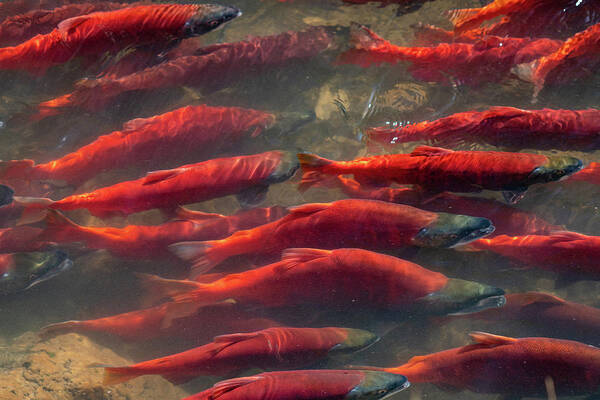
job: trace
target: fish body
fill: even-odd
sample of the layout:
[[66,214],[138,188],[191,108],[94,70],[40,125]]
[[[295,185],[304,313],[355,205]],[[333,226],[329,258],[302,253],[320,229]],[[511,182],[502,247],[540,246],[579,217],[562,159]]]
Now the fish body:
[[597,261],[600,256],[600,236],[590,236],[572,232],[564,231],[546,235],[508,236],[503,235],[488,239],[479,240],[468,245],[471,249],[492,251],[526,266],[534,266],[539,268],[572,275],[579,275],[594,279],[600,279],[600,267]]
[[409,384],[405,377],[378,371],[338,370],[302,370],[298,371],[286,371],[270,372],[252,376],[232,379],[220,382],[205,391],[188,397],[182,400],[284,400],[288,399],[309,400],[378,400],[407,388]]
[[486,33],[500,36],[523,37],[554,37],[558,35],[573,34],[585,29],[591,24],[600,22],[600,7],[595,0],[496,0],[481,8],[452,10],[448,13],[454,25],[454,33],[460,35],[477,29],[484,22],[504,15],[500,21],[484,29]]
[[50,32],[62,21],[71,18],[92,13],[94,12],[116,10],[130,6],[130,4],[104,1],[99,1],[95,3],[68,4],[52,9],[34,9],[22,14],[9,16],[0,23],[0,46],[4,47],[14,45],[27,40],[39,34],[46,34]]
[[270,184],[281,182],[291,177],[298,167],[291,154],[280,151],[271,151],[254,155],[215,159],[195,164],[185,165],[175,169],[151,172],[141,179],[123,182],[87,193],[72,195],[56,201],[45,199],[28,198],[14,199],[25,205],[31,210],[48,208],[60,210],[71,210],[85,208],[92,214],[101,218],[117,214],[125,215],[156,208],[173,211],[178,205],[194,203],[229,195],[237,194],[240,201],[250,204],[261,201],[265,196]]
[[468,318],[479,319],[496,323],[508,321],[524,322],[535,332],[543,332],[544,336],[548,335],[565,339],[571,339],[594,345],[600,344],[597,333],[600,328],[600,309],[586,305],[569,301],[550,294],[535,292],[512,293],[505,296],[506,302],[502,308],[491,308],[475,313],[469,314]]
[[460,192],[479,192],[484,189],[523,194],[531,184],[553,182],[568,176],[580,170],[583,165],[581,160],[568,156],[547,156],[536,154],[487,151],[457,151],[427,146],[419,146],[409,154],[396,154],[367,157],[349,161],[333,161],[301,152],[298,156],[304,174],[300,186],[302,190],[320,182],[328,175],[341,175],[352,174],[360,183],[370,183],[379,186],[395,183],[417,185],[427,192],[436,193],[445,191]]
[[486,237],[490,238],[499,235],[521,235],[534,234],[543,235],[564,229],[559,226],[551,224],[535,214],[510,206],[496,200],[478,197],[460,196],[445,192],[430,198],[424,198],[422,192],[411,187],[391,188],[372,188],[362,185],[355,180],[338,176],[335,184],[347,195],[353,198],[369,199],[404,204],[434,212],[445,212],[487,218],[494,224],[495,230]]
[[420,382],[427,382],[460,390],[465,389],[482,393],[495,393],[527,397],[532,396],[546,397],[546,381],[549,376],[552,380],[557,395],[562,396],[590,394],[596,393],[600,387],[600,349],[574,341],[546,338],[523,338],[517,339],[479,332],[470,334],[477,343],[427,355],[414,357],[405,364],[395,368],[384,368],[387,372],[403,374],[413,383]]
[[61,22],[56,29],[45,35],[38,35],[27,41],[13,47],[0,48],[0,70],[26,70],[37,73],[43,73],[49,67],[66,62],[76,56],[97,56],[107,52],[117,52],[127,47],[162,43],[166,45],[175,40],[205,33],[238,16],[239,10],[229,7],[212,5],[176,4],[154,4],[135,6],[112,11],[97,12],[68,19]]
[[371,200],[341,200],[330,203],[313,203],[290,208],[290,213],[281,219],[249,230],[239,231],[222,240],[203,242],[186,242],[170,245],[174,252],[181,257],[194,262],[193,271],[197,274],[205,272],[221,262],[236,255],[253,254],[278,255],[286,248],[302,246],[334,249],[344,246],[351,246],[374,249],[392,249],[405,246],[450,247],[459,243],[475,239],[493,232],[493,226],[488,219],[449,214],[434,213],[403,205]]
[[43,230],[39,228],[25,225],[0,229],[0,254],[8,253],[40,251],[54,243],[53,241],[46,241],[41,237]]
[[600,163],[594,162],[585,167],[585,168],[569,177],[568,181],[582,181],[594,184],[600,184]]
[[192,311],[200,304],[230,298],[245,304],[253,304],[272,308],[303,304],[344,309],[366,308],[392,311],[400,315],[438,315],[496,306],[503,301],[503,290],[475,282],[449,278],[442,274],[428,270],[416,264],[390,256],[359,249],[320,250],[316,249],[288,249],[284,253],[281,261],[260,268],[226,276],[210,283],[199,283],[188,281],[171,281],[145,275],[143,282],[150,297],[162,297],[169,296],[175,298],[174,308],[178,308],[184,313]]
[[355,64],[365,67],[375,64],[389,63],[394,64],[403,61],[410,62],[409,72],[416,78],[424,81],[449,83],[449,75],[455,82],[475,86],[488,82],[499,81],[508,76],[512,66],[533,61],[540,57],[550,54],[560,48],[563,42],[559,40],[545,39],[485,37],[474,43],[444,43],[431,47],[404,47],[393,45],[364,26],[354,24],[351,28],[351,49],[341,54],[337,61],[342,64]]
[[328,49],[333,42],[333,35],[328,29],[321,27],[313,27],[301,32],[287,32],[277,35],[253,38],[246,41],[211,45],[200,49],[196,55],[180,57],[150,68],[119,78],[105,77],[92,80],[88,79],[79,83],[73,92],[40,104],[40,110],[45,112],[49,109],[56,109],[51,113],[56,113],[62,110],[75,107],[95,111],[103,109],[119,94],[134,91],[146,91],[169,87],[186,86],[208,87],[239,79],[247,75],[249,71],[259,71],[284,65],[291,62],[309,59]]
[[600,147],[600,110],[593,109],[581,110],[554,110],[550,109],[532,110],[525,110],[512,107],[493,107],[482,112],[473,111],[454,114],[434,121],[425,121],[394,128],[384,127],[371,128],[366,133],[369,140],[389,146],[401,143],[420,141],[426,141],[441,145],[453,145],[457,143],[484,143],[516,150],[527,148],[532,148],[544,150],[553,149],[572,151],[591,151]]
[[39,252],[0,254],[0,295],[9,295],[24,291],[40,283],[50,279],[70,268],[72,263],[67,254],[61,251],[53,251],[49,252]]
[[[77,225],[56,211],[49,211],[46,217],[46,228],[41,235],[41,229],[22,226],[13,229],[27,228],[33,230],[32,234],[35,238],[39,236],[58,243],[80,242],[84,243],[88,249],[104,249],[119,257],[129,259],[145,259],[168,258],[174,256],[168,249],[169,244],[184,241],[191,241],[212,240],[226,237],[238,230],[252,228],[279,219],[288,213],[284,207],[276,207],[258,208],[241,211],[232,216],[195,212],[180,209],[176,212],[179,219],[154,226],[130,225],[123,228],[107,227],[89,227]],[[0,229],[0,249],[3,249],[4,234]],[[8,231],[11,235],[6,240],[14,235],[14,231]]]
[[256,110],[232,107],[213,107],[201,105],[183,107],[154,117],[134,119],[124,124],[123,129],[100,137],[89,144],[58,159],[42,164],[36,164],[30,160],[5,161],[0,163],[0,178],[6,183],[16,179],[28,180],[63,181],[72,185],[77,185],[93,177],[99,173],[116,167],[120,168],[142,166],[158,160],[165,162],[180,160],[183,153],[190,152],[195,154],[195,159],[199,161],[204,156],[216,153],[220,148],[230,146],[243,138],[246,134],[257,135],[264,129],[270,127],[275,121],[275,115]]
[[316,363],[338,352],[350,352],[359,350],[376,342],[378,337],[370,332],[352,329],[331,327],[323,328],[303,328],[276,327],[250,333],[238,333],[218,336],[211,343],[183,352],[125,367],[105,367],[104,385],[120,383],[144,375],[160,375],[176,384],[180,384],[199,376],[206,375],[218,376],[231,375],[252,368],[259,368],[263,370],[282,369],[292,369]]
[[189,341],[195,345],[201,345],[211,341],[214,336],[226,334],[233,332],[250,332],[280,325],[277,321],[255,316],[241,308],[233,301],[228,300],[216,303],[203,305],[197,308],[197,313],[193,313],[183,317],[178,317],[171,312],[172,304],[166,303],[153,307],[95,319],[85,320],[75,320],[56,323],[44,327],[39,334],[43,339],[69,333],[88,334],[98,334],[116,337],[128,342],[135,342],[158,339],[170,340],[181,339]]
[[591,75],[597,70],[600,65],[600,47],[597,45],[600,40],[600,22],[576,34],[564,42],[560,48],[553,52],[527,64],[517,65],[515,68],[515,73],[525,80],[530,81],[535,85],[534,99],[545,86],[558,85],[585,78]]

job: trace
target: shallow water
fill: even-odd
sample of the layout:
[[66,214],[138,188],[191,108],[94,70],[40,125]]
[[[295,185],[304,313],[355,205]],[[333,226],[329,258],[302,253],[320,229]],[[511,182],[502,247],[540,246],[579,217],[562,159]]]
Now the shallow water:
[[[402,66],[362,67],[333,65],[335,54],[332,50],[308,62],[298,62],[260,74],[242,73],[236,80],[214,90],[180,87],[125,95],[101,112],[74,112],[29,124],[16,117],[38,102],[69,92],[81,75],[82,67],[76,60],[50,70],[47,75],[36,77],[20,72],[0,72],[0,160],[30,158],[39,163],[53,160],[94,140],[99,135],[119,129],[124,122],[134,118],[149,117],[189,104],[202,104],[246,107],[274,112],[295,111],[315,111],[316,120],[284,136],[263,135],[233,144],[223,155],[250,154],[277,148],[312,152],[331,159],[345,160],[370,154],[361,138],[361,129],[389,122],[433,119],[453,113],[499,105],[527,108],[556,108],[575,109],[599,107],[599,73],[584,82],[544,91],[536,105],[531,104],[532,85],[514,78],[474,88],[442,85],[415,80]],[[140,292],[133,270],[173,277],[186,265],[175,261],[124,261],[103,251],[86,253],[76,246],[72,251],[74,268],[25,292],[0,298],[0,344],[15,354],[0,358],[0,375],[22,366],[23,345],[12,340],[54,322],[97,318],[140,308]],[[372,27],[376,32],[396,45],[410,45],[412,38],[411,25],[419,21],[451,29],[443,11],[456,8],[479,7],[479,1],[439,0],[425,3],[419,11],[396,17],[394,5],[382,8],[376,5],[344,6],[335,1],[299,0],[283,3],[273,0],[236,0],[236,4],[245,14],[222,29],[197,39],[204,44],[239,41],[250,35],[259,36],[321,25],[348,26],[353,20]],[[444,324],[437,321],[395,321],[371,311],[340,312],[298,308],[282,312],[290,324],[315,326],[333,324],[369,329],[384,335],[382,341],[349,359],[349,363],[385,366],[399,365],[411,357],[467,344],[469,331],[481,330],[507,336],[522,337],[536,334],[526,323],[490,323],[460,318]],[[599,307],[600,282],[588,280],[563,283],[556,273],[533,268],[525,269],[493,254],[424,249],[393,253],[451,277],[472,280],[503,288],[508,292],[543,291],[576,302]],[[600,235],[600,189],[588,183],[561,183],[534,186],[516,207],[535,213],[547,221],[584,234]],[[271,187],[263,206],[325,202],[346,198],[339,190],[317,188],[302,194],[296,189],[299,173],[292,180]],[[124,343],[116,339],[97,338],[99,344],[126,358],[138,361],[184,349],[187,345],[176,340],[153,343]],[[55,199],[141,176],[145,171],[126,169],[104,173],[77,188],[54,188],[47,196]],[[157,210],[102,221],[81,210],[67,214],[82,225],[156,224],[165,220]],[[449,392],[420,383],[409,390],[395,395],[393,399],[493,399],[494,395]],[[194,209],[231,215],[240,207],[232,196],[192,205]],[[183,390],[194,394],[217,380],[201,378],[183,386]],[[599,161],[598,152],[570,152],[586,162]],[[154,160],[148,171],[177,166]],[[160,393],[162,400],[179,399],[181,392]],[[249,261],[234,259],[231,268],[244,268]],[[410,152],[418,143],[396,147],[397,152]],[[490,146],[456,146],[456,149],[494,149]],[[479,195],[501,200],[500,193],[486,192]]]

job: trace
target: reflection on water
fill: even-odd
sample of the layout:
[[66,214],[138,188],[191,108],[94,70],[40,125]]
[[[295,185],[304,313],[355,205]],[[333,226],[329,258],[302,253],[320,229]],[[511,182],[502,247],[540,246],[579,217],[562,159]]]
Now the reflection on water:
[[[257,135],[232,135],[207,153],[205,144],[189,143],[190,153],[175,154],[159,147],[141,155],[133,166],[117,158],[84,183],[47,178],[42,182],[21,182],[17,193],[58,199],[142,176],[148,172],[219,157],[255,154],[277,149],[308,152],[338,161],[385,152],[380,146],[367,146],[364,131],[373,126],[397,127],[471,110],[484,110],[492,106],[579,109],[599,107],[600,76],[543,91],[532,106],[533,86],[512,76],[471,87],[451,78],[440,84],[416,79],[405,63],[366,68],[335,63],[338,52],[347,48],[351,21],[367,25],[391,43],[408,46],[414,42],[414,23],[421,22],[451,29],[445,10],[482,6],[477,0],[438,0],[426,2],[415,12],[396,16],[396,4],[380,8],[378,2],[354,6],[335,1],[299,0],[281,2],[274,0],[236,0],[235,4],[244,14],[221,29],[186,41],[191,53],[202,46],[237,41],[298,30],[320,31],[314,46],[301,55],[293,54],[295,44],[271,67],[239,63],[227,69],[215,64],[207,77],[198,76],[151,90],[125,90],[98,108],[70,108],[35,122],[28,117],[39,112],[37,105],[70,93],[81,78],[93,79],[115,60],[101,60],[92,65],[77,59],[50,69],[43,75],[32,75],[22,71],[0,72],[0,160],[32,159],[37,164],[50,162],[94,141],[98,136],[124,130],[123,123],[138,118],[147,118],[189,105],[236,107],[265,111],[243,127],[262,131]],[[399,318],[393,313],[356,308],[351,311],[300,306],[267,312],[258,306],[247,310],[231,304],[206,312],[215,319],[195,321],[192,328],[212,333],[199,339],[183,326],[186,334],[159,335],[131,341],[91,333],[92,341],[82,336],[59,336],[52,345],[36,343],[35,332],[45,325],[70,320],[87,320],[129,312],[146,306],[136,272],[154,273],[171,278],[184,278],[189,265],[173,256],[118,257],[119,251],[127,251],[126,243],[117,251],[95,251],[84,239],[60,248],[67,251],[74,267],[28,289],[0,298],[0,349],[10,349],[0,360],[0,398],[58,398],[62,386],[68,398],[178,399],[206,388],[217,379],[199,378],[176,389],[159,377],[107,392],[101,389],[101,370],[86,367],[95,362],[119,365],[165,355],[208,342],[213,335],[265,328],[279,321],[296,326],[343,326],[372,330],[383,338],[364,351],[326,365],[334,367],[346,364],[389,366],[402,364],[411,357],[467,344],[469,331],[481,330],[514,337],[537,335],[569,337],[568,329],[544,330],[528,321],[532,314],[501,321],[459,317],[445,319]],[[431,248],[389,250],[385,251],[451,277],[503,288],[509,293],[547,292],[573,302],[598,307],[599,282],[587,279],[577,279],[544,269],[528,268],[495,254]],[[599,188],[584,182],[559,182],[532,186],[515,208],[538,216],[538,229],[562,229],[600,236]],[[300,173],[286,182],[274,181],[267,192],[249,194],[264,207],[328,202],[346,198],[345,191],[333,187],[317,187],[305,192],[297,191]],[[158,225],[174,215],[156,210],[101,220],[84,210],[74,210],[66,215],[78,224],[96,226]],[[430,385],[420,384],[393,397],[399,399],[493,399],[493,395],[445,391]],[[189,206],[204,213],[235,214],[241,205],[233,195]],[[258,257],[233,258],[211,271],[211,279],[273,260]],[[46,392],[9,387],[19,374],[49,388]],[[452,200],[434,197],[427,210],[452,212]],[[451,147],[458,150],[497,150],[488,144],[461,142]],[[218,326],[224,314],[250,323],[251,329],[232,322],[229,331]],[[78,374],[86,376],[87,391],[79,392],[67,381]],[[588,163],[598,160],[598,151],[567,153]],[[215,228],[219,239],[234,230],[239,220]],[[392,152],[408,153],[421,143],[398,143]],[[487,191],[477,196],[502,201],[500,192]],[[523,148],[523,152],[552,155],[560,152]],[[45,377],[34,369],[39,363],[53,371]],[[143,254],[143,243],[131,249]],[[486,76],[487,71],[473,71],[473,75]],[[133,322],[143,317],[127,315]],[[82,355],[73,349],[81,345]],[[503,229],[511,224],[497,223]],[[16,242],[28,240],[23,235]],[[216,218],[203,214],[202,219]]]

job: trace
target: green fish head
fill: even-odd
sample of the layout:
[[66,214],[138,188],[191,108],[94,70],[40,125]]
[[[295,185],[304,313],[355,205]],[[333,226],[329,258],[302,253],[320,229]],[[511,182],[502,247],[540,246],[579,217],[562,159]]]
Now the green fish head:
[[190,18],[185,24],[183,30],[183,34],[185,38],[197,36],[205,34],[218,28],[230,21],[242,15],[242,12],[237,8],[230,6],[211,4],[203,4],[195,15]]
[[529,175],[525,184],[527,186],[538,183],[545,183],[558,181],[575,173],[582,169],[583,163],[581,160],[573,157],[560,155],[561,156],[548,156],[548,160],[546,164],[536,168]]
[[442,315],[460,315],[474,313],[490,308],[502,307],[506,302],[503,289],[472,281],[451,278],[442,289],[427,295],[417,300],[415,307],[416,310],[429,314]]
[[381,371],[374,371],[360,370],[364,375],[362,382],[351,390],[345,397],[346,400],[377,400],[385,398],[405,389],[409,387],[410,384],[405,376]]
[[439,213],[437,220],[421,230],[413,239],[413,244],[422,247],[429,247],[448,248],[473,241],[485,236],[493,232],[495,228],[490,220],[485,218],[443,213]]
[[16,253],[12,255],[12,262],[10,267],[5,270],[0,277],[0,294],[11,294],[26,290],[61,273],[72,266],[72,262],[68,257],[66,253],[62,251],[54,251],[50,252]]
[[330,355],[350,353],[363,350],[379,341],[380,337],[366,330],[346,328],[347,338],[342,342],[337,344],[328,351]]

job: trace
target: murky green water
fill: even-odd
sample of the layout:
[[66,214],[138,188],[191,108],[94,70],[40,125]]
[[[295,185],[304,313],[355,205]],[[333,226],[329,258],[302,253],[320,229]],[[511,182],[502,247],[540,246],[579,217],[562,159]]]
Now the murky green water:
[[[316,120],[283,137],[264,136],[234,144],[226,154],[250,154],[276,148],[310,151],[332,159],[348,159],[368,154],[360,136],[361,128],[378,125],[387,121],[416,121],[496,105],[531,108],[531,85],[513,78],[476,88],[443,86],[414,80],[402,66],[387,66],[364,69],[356,66],[333,66],[335,52],[328,52],[308,62],[298,62],[261,74],[241,72],[238,79],[217,90],[180,87],[128,95],[98,113],[76,112],[32,124],[10,119],[38,102],[66,93],[81,76],[77,61],[54,69],[44,76],[36,77],[16,72],[0,72],[0,118],[6,122],[0,133],[0,160],[30,158],[40,163],[55,159],[90,142],[99,135],[119,129],[122,123],[133,118],[153,116],[188,104],[202,104],[246,107],[275,112],[292,111],[315,111]],[[7,371],[22,366],[29,348],[11,340],[48,324],[65,320],[98,318],[139,308],[139,289],[132,271],[152,272],[170,276],[181,266],[149,261],[123,261],[104,252],[87,253],[77,250],[73,254],[74,268],[25,292],[0,299],[0,345],[11,350],[11,355],[0,356],[0,371]],[[341,6],[335,1],[299,0],[283,3],[272,0],[237,0],[236,4],[245,14],[221,30],[196,39],[204,43],[239,41],[250,35],[259,36],[300,29],[310,25],[349,25],[352,20],[369,25],[379,34],[395,44],[408,45],[412,38],[411,24],[422,22],[450,28],[444,10],[479,6],[479,1],[439,0],[427,3],[417,12],[397,17],[394,6],[381,8],[374,4],[359,6]],[[351,363],[385,366],[399,365],[411,357],[466,344],[468,331],[482,330],[502,335],[520,337],[535,334],[529,325],[517,323],[494,324],[459,318],[443,325],[438,321],[394,321],[369,313],[358,312],[352,315],[320,312],[310,309],[294,309],[286,315],[297,325],[334,323],[372,330],[386,334],[381,342],[354,357]],[[421,250],[416,252],[398,254],[426,267],[452,277],[473,280],[504,288],[509,292],[544,291],[572,301],[600,307],[600,284],[594,281],[580,280],[561,287],[556,274],[538,269],[518,269],[503,257],[482,253],[466,253],[449,250]],[[558,184],[533,187],[517,207],[537,214],[551,223],[585,234],[600,235],[599,189],[586,183]],[[600,106],[600,75],[585,82],[545,91],[536,107],[576,109]],[[345,198],[338,190],[314,189],[302,194],[295,189],[300,177],[271,187],[265,205],[293,205],[310,202],[324,202]],[[187,348],[175,339],[156,343],[123,343],[116,339],[101,338],[98,343],[127,358],[142,360]],[[396,399],[492,399],[492,395],[446,392],[429,385],[416,385],[411,390],[395,395]],[[81,192],[139,176],[137,169],[103,173],[74,191]],[[228,197],[194,205],[193,209],[230,215],[239,208],[235,198]],[[159,212],[151,211],[109,220],[115,227],[135,223],[154,224],[163,221]],[[92,225],[104,224],[84,211],[68,213],[78,223]],[[208,379],[199,379],[182,387],[191,394],[207,387]],[[598,161],[598,152],[573,154],[587,162]],[[69,188],[54,190],[49,196],[57,199],[74,192]],[[161,394],[163,400],[178,399],[179,393]],[[363,117],[370,99],[378,106]],[[397,147],[397,152],[409,152],[414,146]],[[487,192],[481,195],[500,199],[500,194]],[[149,170],[167,167],[159,162]]]

